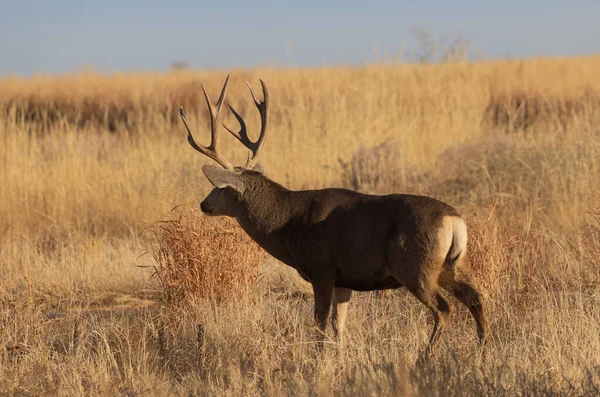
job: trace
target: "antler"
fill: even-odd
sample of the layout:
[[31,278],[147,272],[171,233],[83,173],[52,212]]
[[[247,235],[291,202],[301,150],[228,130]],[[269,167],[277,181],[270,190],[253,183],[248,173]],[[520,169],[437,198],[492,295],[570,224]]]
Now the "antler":
[[256,93],[250,84],[246,82],[253,98],[255,104],[259,111],[261,118],[261,130],[259,138],[254,143],[250,140],[247,134],[246,124],[243,119],[230,104],[228,106],[240,124],[240,131],[236,132],[224,125],[225,128],[245,146],[250,150],[245,168],[252,168],[257,164],[267,131],[268,123],[269,119],[268,104],[269,99],[267,86],[263,80],[260,80],[263,92],[263,101],[259,101]]
[[232,171],[233,167],[229,161],[219,153],[220,144],[219,127],[219,118],[221,110],[225,97],[229,81],[229,74],[226,79],[219,98],[216,104],[212,105],[208,94],[203,84],[202,89],[210,112],[211,130],[211,142],[208,147],[198,144],[193,135],[188,125],[184,114],[183,107],[180,107],[180,115],[188,133],[188,142],[193,148],[219,163],[221,166]]

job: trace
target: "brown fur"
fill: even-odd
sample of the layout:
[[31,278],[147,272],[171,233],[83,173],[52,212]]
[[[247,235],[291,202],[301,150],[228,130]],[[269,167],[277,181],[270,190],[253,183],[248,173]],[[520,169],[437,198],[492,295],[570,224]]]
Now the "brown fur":
[[446,324],[451,307],[442,294],[442,289],[446,289],[468,307],[476,320],[479,337],[483,342],[487,328],[480,295],[470,284],[464,259],[467,241],[465,223],[454,208],[438,200],[424,196],[397,194],[381,196],[363,194],[346,189],[334,188],[318,190],[291,191],[271,180],[259,171],[240,168],[231,171],[207,165],[203,169],[208,178],[216,187],[201,204],[202,211],[210,215],[223,215],[236,218],[243,229],[263,248],[274,257],[297,270],[301,277],[312,284],[315,296],[315,318],[320,329],[324,332],[332,300],[334,304],[333,319],[335,334],[341,337],[347,305],[352,290],[365,291],[405,287],[433,312],[434,328],[428,348],[430,352]]

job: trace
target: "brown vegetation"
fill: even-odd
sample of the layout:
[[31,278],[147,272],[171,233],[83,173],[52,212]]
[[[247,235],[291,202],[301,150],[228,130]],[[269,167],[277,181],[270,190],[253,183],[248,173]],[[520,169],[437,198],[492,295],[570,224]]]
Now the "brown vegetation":
[[258,267],[264,256],[263,250],[247,236],[235,221],[228,218],[218,219],[203,217],[197,209],[186,208],[185,214],[179,207],[177,219],[158,223],[152,231],[157,243],[153,253],[156,264],[154,275],[158,278],[168,303],[185,303],[190,300],[203,299],[219,302],[230,299],[245,299],[258,278]]
[[[0,79],[0,390],[9,394],[176,395],[379,395],[594,394],[600,389],[600,182],[600,57],[428,65],[375,65],[362,68],[277,69],[201,72],[183,70],[166,74],[78,75]],[[471,235],[469,250],[477,284],[484,293],[493,336],[485,356],[478,350],[471,317],[459,304],[439,350],[429,363],[416,365],[416,358],[427,342],[431,325],[428,311],[401,289],[382,299],[371,293],[356,294],[349,311],[344,351],[329,343],[323,359],[317,359],[311,319],[312,297],[305,284],[290,270],[268,258],[261,265],[262,280],[241,297],[223,301],[198,300],[183,307],[164,303],[160,282],[151,276],[157,263],[151,255],[141,255],[157,246],[147,228],[171,217],[172,207],[195,208],[210,188],[199,168],[209,161],[189,147],[175,111],[184,104],[192,128],[203,138],[208,122],[201,99],[200,82],[216,93],[228,71],[233,75],[228,97],[248,122],[249,132],[257,131],[260,122],[241,80],[266,80],[273,102],[269,148],[260,160],[271,178],[295,189],[342,185],[375,193],[402,192],[430,194],[456,206],[466,219]],[[193,241],[195,232],[207,237],[216,228],[193,216],[169,231],[184,234],[173,241]],[[240,250],[218,249],[229,264],[249,263],[246,274],[253,275],[252,256]],[[232,137],[224,143],[225,155],[238,165],[244,162],[246,153]],[[202,252],[187,244],[178,246],[192,254]],[[240,235],[219,235],[231,244]]]

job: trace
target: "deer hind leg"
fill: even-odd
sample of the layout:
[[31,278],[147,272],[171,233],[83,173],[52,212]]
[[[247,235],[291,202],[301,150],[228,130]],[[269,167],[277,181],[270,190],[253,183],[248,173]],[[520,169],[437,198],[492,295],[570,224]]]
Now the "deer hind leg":
[[483,308],[482,300],[480,294],[471,284],[467,279],[460,279],[455,281],[446,288],[451,293],[463,304],[467,307],[475,320],[477,327],[477,331],[480,343],[484,345],[486,337],[488,333],[488,325]]
[[427,347],[425,351],[425,355],[431,355],[441,335],[447,324],[450,315],[452,311],[452,305],[443,297],[437,284],[432,283],[432,284],[422,286],[415,288],[406,287],[411,293],[431,310],[433,316],[434,324],[433,330]]
[[335,337],[338,342],[342,345],[342,335],[345,323],[346,316],[348,304],[352,294],[352,290],[346,288],[342,288],[336,287],[333,292],[333,299],[332,322]]
[[314,318],[317,324],[319,330],[318,335],[318,342],[319,348],[322,348],[325,335],[325,331],[331,305],[333,292],[333,287],[332,283],[321,283],[319,284],[313,284],[313,288],[315,305]]
[[394,259],[389,265],[388,270],[394,278],[420,301],[431,310],[434,322],[433,330],[427,348],[425,352],[427,356],[431,355],[447,323],[452,310],[450,303],[442,295],[442,289],[438,281],[443,271],[443,263],[447,250],[442,254],[437,255],[421,247],[421,241],[406,241],[402,247],[393,245],[388,256]]
[[438,289],[435,292],[427,293],[426,302],[424,302],[432,312],[434,319],[434,326],[426,352],[428,355],[432,353],[434,348],[439,340],[440,335],[445,328],[452,309],[449,302],[440,294]]

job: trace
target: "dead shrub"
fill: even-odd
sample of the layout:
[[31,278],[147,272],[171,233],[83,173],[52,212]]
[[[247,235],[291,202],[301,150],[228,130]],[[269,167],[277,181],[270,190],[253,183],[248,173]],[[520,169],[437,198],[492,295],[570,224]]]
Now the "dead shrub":
[[198,210],[187,209],[183,210],[179,209],[176,219],[158,223],[153,232],[156,240],[156,248],[153,255],[156,262],[155,275],[160,281],[167,301],[171,303],[184,303],[196,299],[207,299],[219,302],[246,295],[258,279],[258,267],[265,253],[241,228],[235,221],[228,218],[211,218],[203,216]]
[[393,192],[402,191],[413,179],[414,172],[412,172],[414,167],[408,167],[405,154],[401,151],[401,144],[395,140],[388,140],[378,145],[370,147],[361,146],[347,162],[339,160],[340,165],[342,169],[341,178],[341,185],[353,190],[378,194],[384,194]]

